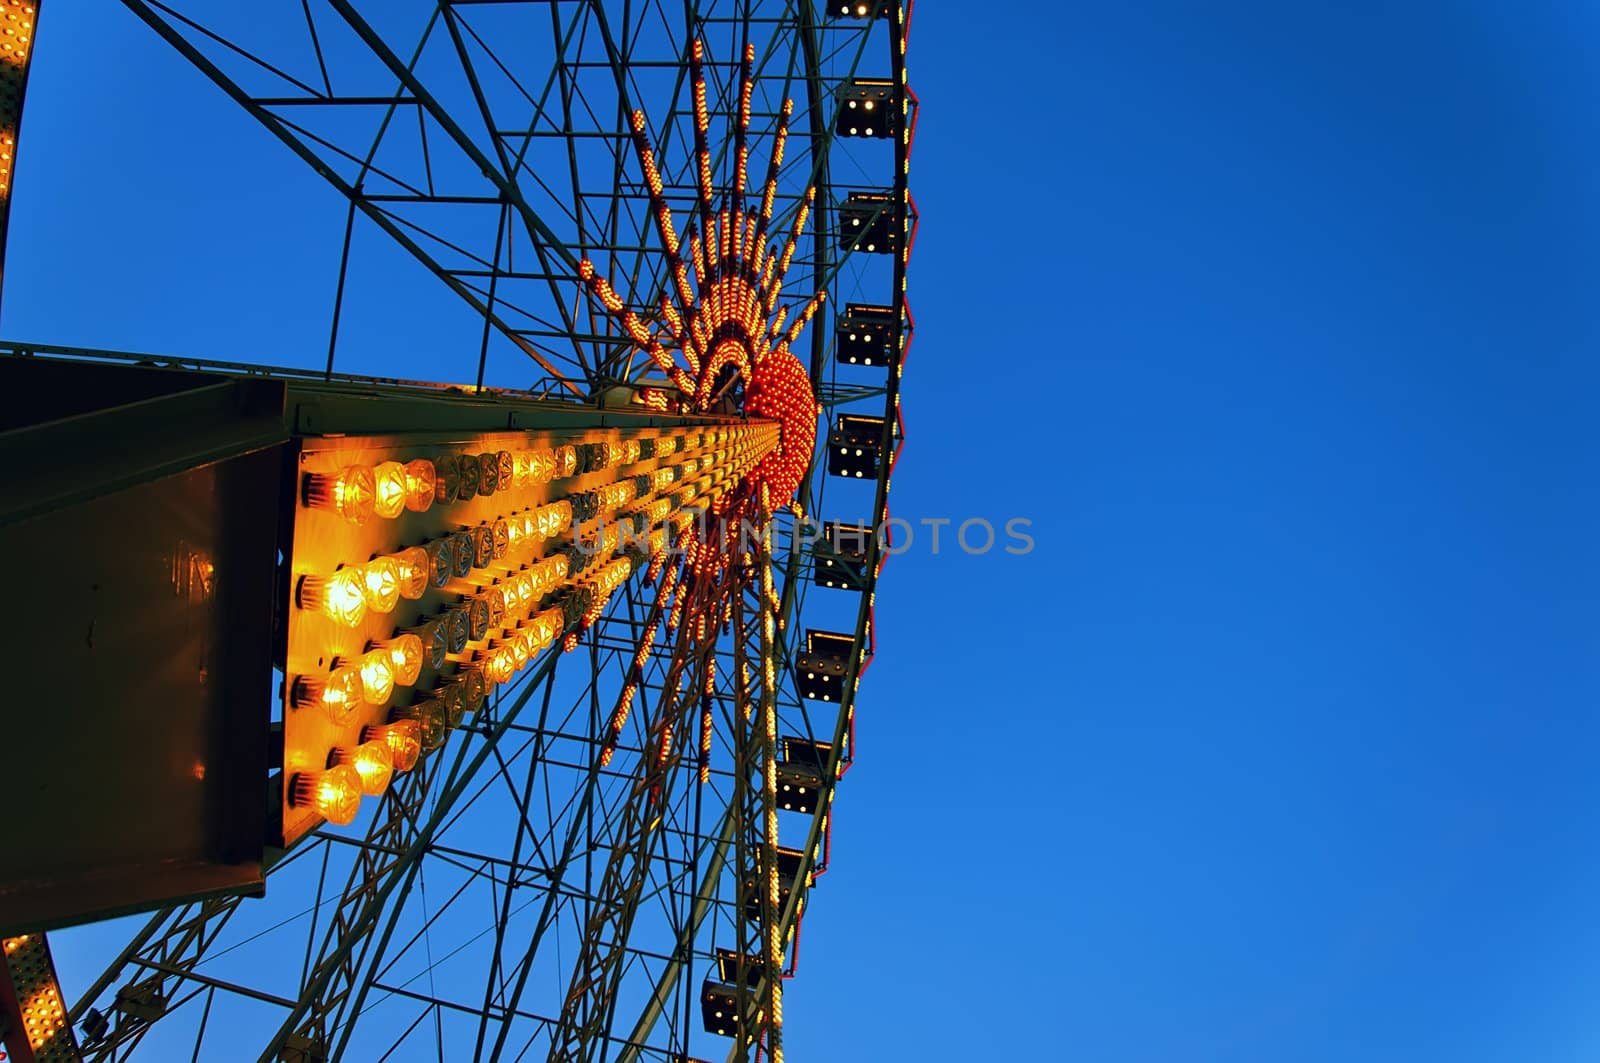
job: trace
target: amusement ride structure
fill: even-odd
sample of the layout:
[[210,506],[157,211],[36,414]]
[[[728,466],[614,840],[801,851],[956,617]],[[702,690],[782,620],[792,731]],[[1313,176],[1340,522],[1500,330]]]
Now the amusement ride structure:
[[[917,215],[907,185],[916,111],[905,68],[909,5],[893,0],[427,0],[394,4],[315,0],[245,5],[123,0],[131,27],[160,35],[202,91],[222,91],[348,203],[326,365],[307,370],[0,340],[0,457],[14,487],[0,498],[0,539],[12,557],[73,560],[16,566],[29,627],[28,665],[2,711],[8,756],[0,844],[0,1035],[11,1060],[233,1059],[782,1060],[784,989],[828,853],[837,786],[853,760],[858,683],[873,653],[873,607],[892,472],[904,434],[898,394],[912,327],[905,286]],[[437,383],[350,375],[334,365],[353,229],[375,226],[473,308],[483,327],[434,359]],[[43,0],[0,0],[0,254],[9,216],[28,210],[26,181],[10,204],[33,41]],[[71,970],[61,940],[98,931],[105,962]],[[520,373],[490,372],[513,351]]]

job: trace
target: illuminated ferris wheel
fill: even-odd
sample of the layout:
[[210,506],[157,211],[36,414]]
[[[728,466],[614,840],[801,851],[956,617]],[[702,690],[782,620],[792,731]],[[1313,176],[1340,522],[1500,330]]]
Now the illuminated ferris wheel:
[[[916,218],[907,183],[916,109],[904,69],[909,7],[895,0],[686,3],[472,0],[356,5],[350,0],[248,5],[123,0],[137,21],[311,167],[349,204],[327,365],[314,371],[0,341],[6,393],[31,399],[0,432],[0,460],[21,473],[0,507],[0,541],[21,557],[69,551],[82,565],[19,576],[41,624],[88,624],[88,636],[43,648],[11,703],[55,706],[51,713],[1,710],[12,747],[48,751],[8,765],[8,784],[50,806],[49,832],[20,815],[0,830],[0,1032],[12,1060],[324,1059],[781,1060],[784,981],[796,974],[797,936],[828,856],[836,787],[852,760],[857,684],[869,660],[890,476],[903,434],[898,394],[912,324],[904,293]],[[356,227],[374,227],[472,307],[482,322],[425,382],[340,373],[337,328]],[[0,1],[0,242],[8,200],[39,0]]]

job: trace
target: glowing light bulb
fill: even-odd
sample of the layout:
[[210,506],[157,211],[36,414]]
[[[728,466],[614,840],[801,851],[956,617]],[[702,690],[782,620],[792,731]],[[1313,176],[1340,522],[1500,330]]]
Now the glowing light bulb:
[[404,483],[404,508],[417,512],[425,512],[432,506],[435,498],[437,476],[433,463],[427,459],[415,459],[405,464],[402,468]]
[[395,767],[390,748],[385,740],[368,741],[363,733],[363,741],[353,749],[336,747],[329,756],[334,765],[348,765],[354,769],[359,777],[361,791],[367,795],[380,795],[388,786]]
[[482,673],[486,681],[498,684],[506,683],[512,678],[516,668],[514,652],[509,644],[502,643],[487,651],[479,651],[477,658],[482,666]]
[[532,641],[527,632],[518,632],[510,641],[515,660],[515,669],[519,670],[526,666],[532,654]]
[[378,705],[386,704],[393,692],[395,678],[393,666],[389,652],[385,648],[364,653],[354,665],[359,671],[362,698],[369,704]]
[[407,481],[405,467],[393,460],[379,463],[372,471],[375,486],[372,510],[380,518],[393,519],[405,508],[407,497]]
[[412,686],[420,675],[424,654],[423,640],[417,634],[405,633],[375,644],[376,648],[384,649],[389,653],[394,683],[403,686]]
[[341,726],[350,722],[363,702],[362,678],[357,668],[340,666],[324,676],[298,675],[291,688],[291,703],[298,709],[317,707],[322,709],[333,723]]
[[394,560],[388,557],[379,557],[360,567],[362,571],[362,589],[368,608],[375,613],[388,613],[394,609],[400,596],[400,572]]
[[305,487],[305,502],[309,507],[333,510],[355,525],[365,524],[374,512],[376,486],[373,471],[365,466],[351,465],[344,468],[336,474],[308,474]]
[[370,725],[363,728],[361,734],[362,744],[381,743],[387,746],[393,769],[396,773],[410,771],[415,765],[422,751],[420,735],[420,725],[417,720],[405,719],[383,725]]
[[432,564],[428,550],[422,547],[412,547],[390,556],[396,567],[400,596],[409,600],[419,599],[426,590],[430,580],[432,571]]
[[327,577],[308,575],[301,577],[297,597],[302,608],[318,611],[343,626],[356,627],[366,615],[367,601],[364,591],[364,571],[359,567],[341,569]]
[[556,475],[562,478],[569,477],[575,474],[577,469],[577,451],[573,445],[568,444],[556,448],[555,455],[557,470]]
[[493,538],[492,555],[494,559],[499,559],[504,557],[510,547],[510,526],[508,521],[504,519],[496,519],[491,526],[491,530]]
[[[446,738],[450,725],[445,706],[441,698],[431,697],[422,701],[391,709],[390,716],[391,722],[411,721],[417,724],[419,741],[424,751],[431,751],[440,747]],[[363,739],[367,737],[364,730]]]
[[358,810],[362,791],[362,782],[357,770],[350,765],[340,764],[321,772],[296,773],[291,780],[291,804],[297,807],[308,807],[331,823],[344,826],[353,821]]
[[497,471],[497,484],[499,490],[510,490],[516,485],[515,470],[516,466],[515,457],[511,452],[502,450],[496,453]]

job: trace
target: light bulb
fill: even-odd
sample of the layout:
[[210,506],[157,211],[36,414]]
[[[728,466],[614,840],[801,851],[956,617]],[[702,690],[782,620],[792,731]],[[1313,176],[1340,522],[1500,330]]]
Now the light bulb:
[[332,509],[352,524],[363,525],[373,515],[376,486],[373,471],[365,466],[349,465],[336,474],[307,474],[305,490],[305,503],[313,508]]
[[434,504],[437,487],[437,473],[432,460],[418,458],[409,462],[404,466],[405,482],[405,507],[416,512],[425,512]]
[[409,600],[420,598],[427,588],[431,574],[431,562],[428,550],[422,547],[412,547],[390,556],[396,567],[399,585],[399,595]]
[[422,644],[424,661],[430,669],[437,670],[442,667],[448,651],[447,642],[447,625],[443,618],[437,618],[406,629],[408,633],[416,635]]
[[395,608],[400,594],[400,576],[398,567],[390,557],[379,557],[361,566],[363,572],[362,587],[368,608],[375,613],[389,613]]
[[509,548],[510,542],[509,523],[504,519],[496,519],[491,526],[491,530],[493,538],[492,555],[494,559],[503,558]]
[[512,489],[515,484],[515,458],[511,452],[502,450],[496,453],[498,483],[497,484],[498,489],[503,491]]
[[297,807],[308,807],[331,823],[344,826],[353,821],[359,806],[362,788],[360,776],[354,767],[340,764],[321,772],[296,773],[291,780],[291,804]]
[[417,723],[419,740],[423,750],[432,751],[443,744],[450,726],[445,706],[442,700],[436,697],[430,697],[421,701],[391,709],[390,722],[411,721]]
[[478,491],[481,496],[492,496],[499,488],[499,463],[497,454],[493,452],[485,452],[477,455],[476,460],[478,464]]
[[367,703],[380,706],[386,704],[392,694],[395,681],[393,665],[388,650],[380,648],[365,653],[353,660],[335,658],[335,665],[341,668],[348,666],[359,673],[361,698]]
[[390,747],[382,740],[368,741],[363,733],[363,741],[353,749],[338,746],[330,753],[330,759],[334,765],[347,765],[354,768],[360,780],[361,791],[367,795],[380,795],[389,784],[394,768]]
[[495,537],[492,527],[485,524],[470,529],[470,535],[473,547],[473,565],[480,568],[487,567],[495,557]]
[[486,681],[497,684],[507,683],[512,677],[516,668],[514,652],[508,644],[500,643],[495,648],[478,652],[476,658],[482,667],[482,673]]
[[457,496],[459,500],[466,501],[475,497],[479,491],[480,468],[476,456],[472,455],[460,455],[458,459],[459,471]]
[[494,628],[503,626],[505,620],[507,608],[506,596],[504,590],[498,585],[487,589],[482,595],[488,607],[489,627]]
[[347,627],[356,627],[366,615],[367,602],[364,590],[363,571],[360,567],[342,568],[328,577],[309,575],[301,577],[297,596],[300,607],[317,611]]
[[448,612],[440,619],[446,634],[447,653],[458,654],[464,651],[470,635],[470,625],[467,610],[462,607]]
[[425,548],[428,557],[430,581],[435,588],[443,588],[454,575],[455,559],[453,537],[446,537],[429,542]]
[[399,462],[385,461],[376,466],[372,473],[375,484],[373,511],[379,518],[390,519],[396,517],[404,509],[407,497],[407,481],[405,468]]
[[476,667],[465,667],[460,672],[459,681],[462,687],[463,705],[466,712],[475,713],[482,707],[487,691],[487,686],[481,673]]
[[335,724],[345,725],[354,717],[362,702],[362,678],[357,668],[340,666],[324,676],[298,675],[291,689],[291,701],[296,709],[320,707]]
[[465,711],[465,695],[460,683],[454,680],[443,683],[434,693],[444,708],[448,728],[453,729],[461,724]]
[[490,612],[488,602],[482,597],[470,599],[466,606],[466,614],[470,641],[478,641],[484,638],[490,626]]
[[381,742],[387,746],[394,772],[406,772],[414,767],[422,749],[420,738],[420,726],[417,720],[405,719],[383,725],[368,725],[361,730],[362,745]]
[[453,455],[444,455],[431,461],[435,471],[435,483],[434,500],[435,504],[445,505],[456,501],[460,485],[460,468],[457,458]]
[[419,676],[423,662],[424,646],[421,638],[417,634],[405,633],[375,644],[376,648],[384,649],[389,653],[394,683],[403,686],[412,686]]
[[458,532],[452,536],[453,560],[453,573],[456,578],[465,578],[471,571],[476,554],[475,545],[472,536],[465,532]]

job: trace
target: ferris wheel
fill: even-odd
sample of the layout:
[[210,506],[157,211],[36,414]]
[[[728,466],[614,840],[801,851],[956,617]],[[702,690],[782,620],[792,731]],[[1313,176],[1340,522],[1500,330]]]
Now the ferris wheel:
[[[96,635],[48,670],[60,713],[27,721],[24,740],[108,768],[97,793],[62,798],[59,839],[1,835],[0,898],[0,1030],[11,1059],[461,1059],[638,1060],[783,1059],[783,987],[796,974],[802,918],[821,891],[837,787],[853,760],[858,683],[870,659],[891,474],[904,436],[898,393],[912,329],[905,284],[917,216],[907,185],[917,105],[905,75],[909,4],[893,0],[621,0],[441,0],[357,5],[351,0],[248,5],[123,0],[141,27],[317,173],[348,205],[326,366],[311,370],[0,341],[7,389],[52,396],[2,457],[110,431],[129,454],[31,479],[0,510],[0,544],[66,535],[89,561],[51,600],[94,593]],[[352,232],[374,228],[473,309],[483,324],[418,380],[350,375],[337,365]],[[20,114],[40,0],[0,2],[0,242],[14,158],[27,159]],[[116,699],[113,655],[145,653],[155,637],[171,650]],[[61,762],[21,766],[21,785],[57,786]],[[144,534],[154,566],[128,563]]]

